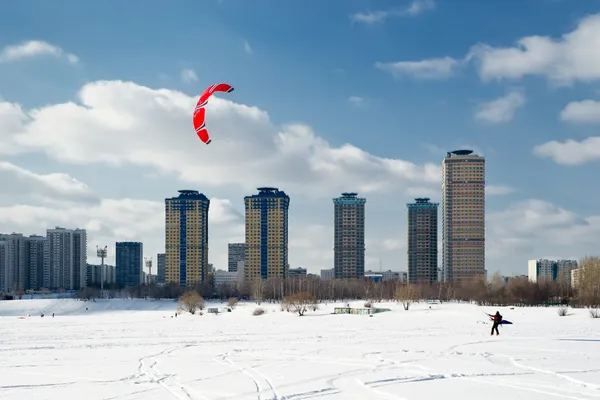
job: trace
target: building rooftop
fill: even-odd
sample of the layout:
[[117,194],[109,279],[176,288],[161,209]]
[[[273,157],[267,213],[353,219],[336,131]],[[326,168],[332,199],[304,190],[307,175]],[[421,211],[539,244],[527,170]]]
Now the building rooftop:
[[416,198],[414,203],[407,203],[407,207],[410,208],[437,208],[439,205],[439,203],[432,203],[430,202],[430,198]]
[[334,204],[364,204],[366,203],[366,199],[357,197],[359,193],[353,192],[345,192],[340,195],[342,196],[333,199]]
[[260,187],[256,189],[260,192],[259,193],[254,195],[249,196],[245,196],[245,199],[248,198],[271,197],[276,198],[285,198],[289,199],[289,197],[285,192],[273,187]]
[[209,199],[203,194],[195,190],[178,190],[179,194],[179,196],[170,198],[165,199],[167,200],[196,200],[209,201]]

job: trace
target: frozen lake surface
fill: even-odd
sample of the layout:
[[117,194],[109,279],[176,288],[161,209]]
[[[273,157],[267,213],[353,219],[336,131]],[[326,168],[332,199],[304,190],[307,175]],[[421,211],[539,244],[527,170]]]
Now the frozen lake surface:
[[[281,311],[279,305],[262,304],[268,313],[261,316],[251,316],[256,304],[240,304],[233,312],[216,315],[183,315],[171,319],[177,304],[172,301],[131,300],[108,300],[92,302],[53,300],[0,301],[0,400],[36,399],[135,400],[239,400],[294,399],[350,400],[393,399],[418,400],[444,399],[479,400],[513,399],[544,400],[553,399],[600,400],[600,320],[591,319],[586,310],[571,310],[569,316],[559,317],[555,308],[499,308],[500,312],[515,324],[499,328],[501,335],[492,337],[484,312],[494,313],[497,309],[457,304],[432,305],[417,304],[407,312],[394,303],[377,305],[393,309],[372,317],[357,315],[330,315],[335,304],[322,304],[317,312],[309,312],[303,317]],[[362,307],[363,302],[354,302],[353,306]]]

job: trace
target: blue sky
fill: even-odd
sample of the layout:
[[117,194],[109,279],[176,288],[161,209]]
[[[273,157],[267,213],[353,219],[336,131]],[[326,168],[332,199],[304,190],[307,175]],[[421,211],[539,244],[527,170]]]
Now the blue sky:
[[[551,227],[560,235],[565,210],[576,221],[600,214],[600,206],[596,200],[600,190],[592,183],[599,169],[593,161],[569,166],[533,154],[534,147],[551,141],[582,140],[596,134],[597,125],[561,120],[559,115],[568,103],[599,98],[597,76],[572,74],[567,84],[556,84],[548,75],[568,64],[560,54],[569,49],[560,46],[553,59],[538,68],[532,66],[516,78],[492,76],[485,81],[478,61],[463,61],[477,43],[496,48],[514,47],[521,38],[539,35],[560,41],[562,35],[576,30],[581,20],[599,10],[600,1],[523,0],[493,1],[446,1],[337,0],[300,2],[213,0],[165,2],[152,0],[85,2],[70,0],[51,3],[25,0],[0,4],[0,47],[17,45],[30,40],[43,41],[78,57],[78,62],[70,63],[63,57],[29,57],[0,64],[0,100],[20,104],[27,110],[73,101],[84,84],[100,80],[124,80],[154,89],[165,88],[195,96],[211,83],[223,81],[233,84],[237,90],[226,99],[265,110],[275,128],[291,123],[307,124],[333,148],[349,143],[376,157],[405,160],[420,165],[428,163],[440,164],[446,151],[468,145],[487,158],[487,180],[490,185],[510,187],[512,192],[488,197],[487,210],[499,216],[505,210],[535,198],[556,206],[559,222]],[[4,152],[3,160],[38,173],[63,172],[85,183],[101,198],[139,198],[158,201],[187,184],[178,179],[153,176],[156,168],[134,162],[114,167],[101,162],[67,162],[41,151]],[[395,193],[368,193],[373,240],[402,240],[405,218],[404,204],[415,195],[399,186]],[[525,271],[526,259],[547,256],[581,256],[593,250],[584,246],[562,246],[557,254],[549,238],[543,238],[487,262],[491,272],[501,269],[507,273]],[[376,67],[377,63],[415,62],[448,57],[455,62],[451,75],[426,78]],[[327,225],[331,212],[330,200],[315,201],[299,195],[293,204],[298,220]],[[475,118],[483,103],[503,97],[515,92],[521,104],[502,121],[490,122]],[[198,184],[195,188],[231,202],[236,210],[243,210],[238,201],[246,192],[233,183],[206,189]],[[380,257],[390,269],[404,269],[405,249],[378,250],[376,245],[370,250],[373,266]],[[329,262],[328,258],[303,259],[300,252],[294,263],[318,270]],[[529,234],[500,229],[487,240],[511,241]],[[186,82],[180,78],[184,69],[194,70],[197,80]],[[395,213],[398,225],[376,228],[390,223],[388,212]],[[408,12],[414,5],[421,5],[420,12]],[[600,51],[590,39],[590,52]],[[222,244],[210,247],[222,254]]]

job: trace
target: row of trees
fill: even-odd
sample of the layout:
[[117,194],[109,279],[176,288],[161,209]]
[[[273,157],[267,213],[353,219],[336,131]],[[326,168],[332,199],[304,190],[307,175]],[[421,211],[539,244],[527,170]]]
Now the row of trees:
[[[398,281],[387,281],[376,283],[370,280],[322,280],[317,277],[308,277],[287,279],[275,278],[264,280],[244,282],[240,284],[233,283],[216,286],[210,281],[187,288],[182,288],[175,284],[157,285],[153,284],[117,289],[113,287],[105,291],[105,297],[112,298],[122,297],[129,298],[152,298],[156,299],[169,298],[176,299],[186,292],[191,291],[196,292],[201,298],[225,300],[230,298],[251,299],[260,302],[280,302],[300,293],[310,295],[314,302],[337,301],[348,299],[366,299],[375,301],[392,300],[404,301],[409,303],[421,299],[428,299],[442,301],[473,301],[483,305],[539,305],[551,303],[569,304],[573,306],[600,308],[600,257],[586,257],[580,261],[579,281],[577,287],[571,287],[570,281],[549,281],[531,282],[526,278],[510,278],[507,283],[499,274],[494,275],[489,283],[484,279],[476,279],[460,284],[437,283],[428,285],[404,285]],[[80,299],[100,298],[100,290],[96,287],[87,287],[80,292]]]

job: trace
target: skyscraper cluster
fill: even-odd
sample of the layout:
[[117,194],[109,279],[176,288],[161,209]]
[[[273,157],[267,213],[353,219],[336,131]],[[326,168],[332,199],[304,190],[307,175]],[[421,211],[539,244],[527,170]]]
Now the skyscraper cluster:
[[[447,153],[442,163],[442,267],[438,266],[438,203],[430,202],[430,198],[417,198],[414,203],[407,204],[408,214],[408,239],[407,247],[409,283],[434,283],[441,279],[459,283],[485,275],[485,159],[469,150],[459,150]],[[278,188],[260,187],[257,194],[245,196],[245,243],[229,243],[228,274],[236,273],[247,280],[287,277],[289,272],[288,249],[288,212],[291,198]],[[205,195],[193,190],[181,190],[179,196],[165,200],[166,220],[166,235],[163,274],[164,281],[186,286],[206,280],[209,271],[208,256],[208,215],[210,201]],[[365,276],[365,198],[358,197],[357,193],[347,192],[334,199],[334,235],[333,240],[334,262],[332,274],[336,279],[357,279]],[[161,282],[161,266],[159,261],[158,281]]]
[[485,159],[469,150],[457,150],[446,154],[442,164],[442,266],[438,269],[438,236],[437,203],[430,203],[428,198],[417,198],[414,203],[408,204],[408,283],[434,283],[440,277],[447,282],[462,283],[478,277],[486,277],[485,262]]
[[34,235],[28,237],[18,233],[0,235],[0,292],[14,292],[46,288],[52,290],[78,290],[86,286],[87,272],[87,235],[84,229],[67,229],[59,227],[47,230],[46,237]]

